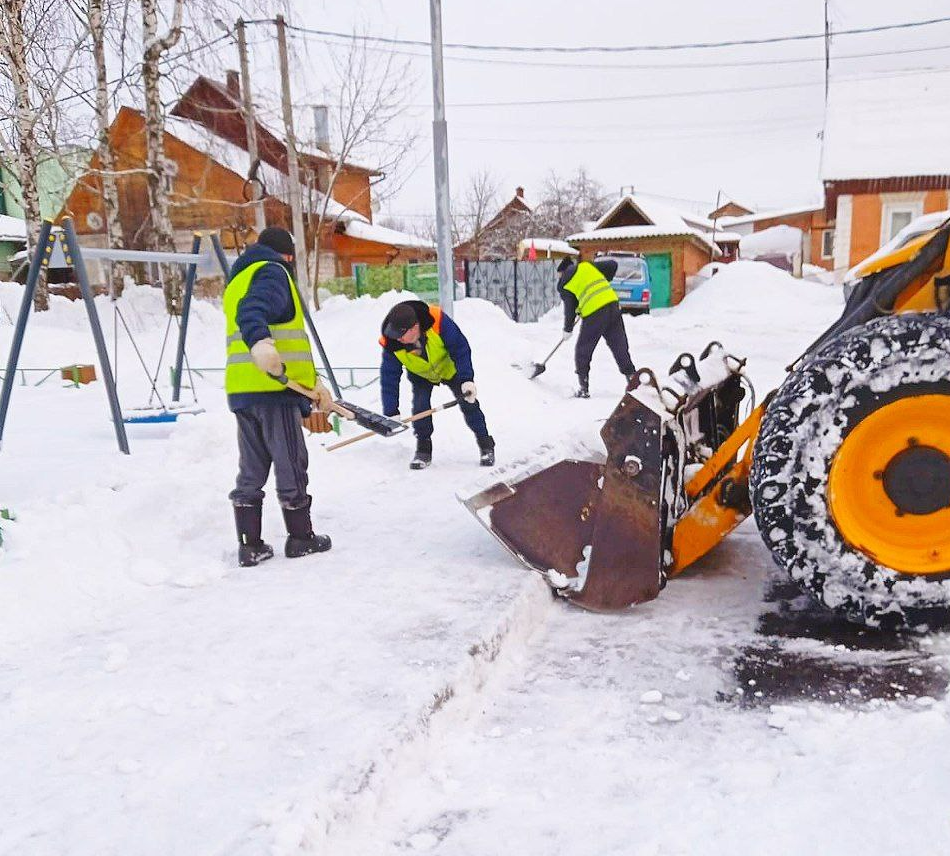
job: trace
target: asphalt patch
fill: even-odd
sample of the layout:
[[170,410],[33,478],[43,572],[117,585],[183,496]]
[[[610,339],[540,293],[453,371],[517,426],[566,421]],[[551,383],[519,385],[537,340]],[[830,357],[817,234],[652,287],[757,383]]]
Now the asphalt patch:
[[871,629],[845,621],[814,600],[776,569],[766,585],[763,611],[758,620],[755,638],[740,650],[732,665],[735,684],[733,691],[719,693],[719,700],[748,707],[798,701],[814,701],[845,706],[866,704],[877,700],[912,702],[921,697],[940,698],[946,694],[950,678],[946,661],[920,648],[920,637]]

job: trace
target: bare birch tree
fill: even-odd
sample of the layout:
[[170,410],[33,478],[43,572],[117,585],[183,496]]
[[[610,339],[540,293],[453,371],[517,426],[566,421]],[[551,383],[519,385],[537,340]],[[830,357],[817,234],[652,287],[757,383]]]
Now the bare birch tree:
[[[36,246],[39,235],[41,215],[37,177],[37,143],[35,131],[34,108],[32,103],[24,24],[25,0],[0,0],[0,48],[3,52],[9,76],[14,90],[15,122],[18,140],[17,151],[17,163],[22,201],[27,229],[27,247],[31,252]],[[41,279],[36,288],[34,300],[35,310],[48,310],[48,296],[45,280]]]
[[[164,54],[177,44],[180,39],[184,0],[175,0],[169,29],[162,37],[158,35],[158,0],[141,0],[143,45],[142,78],[144,92],[147,180],[150,214],[150,245],[154,250],[175,251],[174,233],[169,211],[168,170],[164,148],[164,114],[160,86],[161,75],[160,62]],[[163,287],[167,310],[174,315],[180,313],[181,279],[177,266],[166,266]]]
[[[105,45],[106,28],[105,11],[105,0],[88,0],[86,12],[91,37],[96,80],[95,110],[97,133],[97,154],[108,245],[112,248],[121,248],[125,246],[125,238],[120,217],[115,158],[109,134],[110,125],[109,92]],[[129,271],[127,265],[121,262],[113,262],[111,270],[112,274],[111,291],[113,298],[121,296],[124,285],[124,277]]]

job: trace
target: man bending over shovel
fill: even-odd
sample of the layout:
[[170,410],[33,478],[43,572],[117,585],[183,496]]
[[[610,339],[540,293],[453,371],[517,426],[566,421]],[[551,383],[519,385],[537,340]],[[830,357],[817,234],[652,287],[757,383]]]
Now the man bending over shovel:
[[[383,348],[380,375],[383,411],[387,417],[399,414],[399,387],[403,366],[407,371],[413,394],[412,410],[415,415],[431,408],[431,391],[439,384],[446,384],[457,399],[467,425],[475,435],[480,453],[480,465],[493,466],[495,462],[494,441],[488,431],[477,397],[469,343],[457,325],[437,307],[431,307],[421,301],[406,301],[393,307],[383,321],[380,342]],[[424,469],[432,462],[432,416],[413,422],[417,446],[409,467],[415,470]]]
[[[331,410],[333,398],[317,376],[298,293],[293,281],[294,240],[288,231],[277,227],[267,227],[236,261],[222,299],[226,319],[227,353],[225,384],[229,406],[238,421],[239,470],[236,485],[229,496],[233,505],[239,543],[239,565],[252,566],[273,556],[273,549],[261,539],[263,490],[273,463],[278,497],[288,533],[284,554],[291,559],[328,550],[332,546],[329,536],[313,534],[310,515],[311,497],[308,493],[308,454],[301,423],[315,405],[318,413]],[[288,380],[313,393],[307,397],[287,388]]]

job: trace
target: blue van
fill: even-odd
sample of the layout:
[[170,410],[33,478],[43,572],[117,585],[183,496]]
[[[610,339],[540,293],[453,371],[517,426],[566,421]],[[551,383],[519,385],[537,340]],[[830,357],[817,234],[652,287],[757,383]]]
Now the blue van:
[[641,253],[614,251],[597,256],[595,261],[610,259],[615,260],[618,264],[617,272],[611,283],[619,298],[621,311],[633,314],[642,314],[650,312],[651,286],[650,272],[646,260]]

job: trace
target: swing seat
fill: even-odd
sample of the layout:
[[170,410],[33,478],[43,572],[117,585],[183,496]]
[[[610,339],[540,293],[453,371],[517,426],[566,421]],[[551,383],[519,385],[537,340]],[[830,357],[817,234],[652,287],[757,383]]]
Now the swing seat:
[[197,406],[179,405],[174,405],[170,408],[150,407],[134,408],[123,412],[123,422],[127,424],[149,424],[168,423],[177,421],[179,415],[194,415],[205,412],[203,408]]

